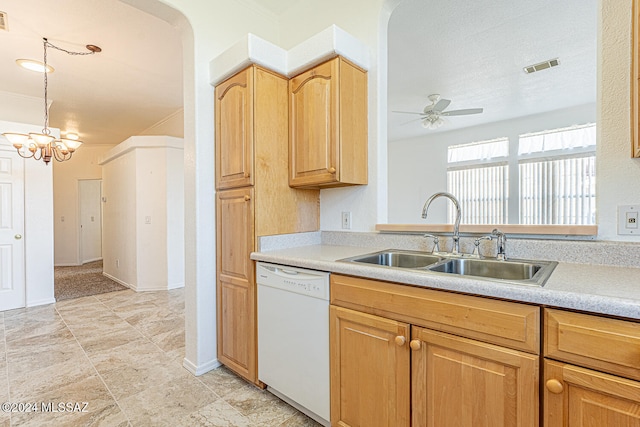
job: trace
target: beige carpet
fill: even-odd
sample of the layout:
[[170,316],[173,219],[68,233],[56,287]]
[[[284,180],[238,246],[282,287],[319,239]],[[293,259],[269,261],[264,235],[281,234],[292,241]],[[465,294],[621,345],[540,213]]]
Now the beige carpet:
[[54,294],[56,301],[71,299],[92,295],[127,289],[127,288],[106,277],[102,274],[103,268],[102,260],[88,263],[81,266],[55,267],[54,277],[55,281]]

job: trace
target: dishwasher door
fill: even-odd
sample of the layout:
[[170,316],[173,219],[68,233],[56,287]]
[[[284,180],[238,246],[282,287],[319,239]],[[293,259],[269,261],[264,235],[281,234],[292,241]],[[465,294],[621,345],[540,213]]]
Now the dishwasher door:
[[297,407],[319,422],[327,426],[330,418],[329,363],[329,273],[294,268],[270,264],[257,263],[258,304],[258,378],[267,385],[270,391]]

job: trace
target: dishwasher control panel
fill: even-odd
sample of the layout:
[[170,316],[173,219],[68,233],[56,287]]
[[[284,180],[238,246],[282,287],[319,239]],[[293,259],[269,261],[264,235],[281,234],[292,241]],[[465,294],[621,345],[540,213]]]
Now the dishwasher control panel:
[[303,269],[299,268],[259,262],[256,267],[256,281],[258,285],[267,286],[313,297],[328,300],[329,298],[329,273],[327,272]]

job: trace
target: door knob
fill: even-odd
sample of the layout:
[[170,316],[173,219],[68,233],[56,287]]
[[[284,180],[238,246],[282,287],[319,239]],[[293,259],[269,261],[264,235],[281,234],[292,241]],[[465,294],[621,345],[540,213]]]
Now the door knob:
[[21,234],[17,234],[13,237],[17,240],[18,240],[22,239],[22,235]]

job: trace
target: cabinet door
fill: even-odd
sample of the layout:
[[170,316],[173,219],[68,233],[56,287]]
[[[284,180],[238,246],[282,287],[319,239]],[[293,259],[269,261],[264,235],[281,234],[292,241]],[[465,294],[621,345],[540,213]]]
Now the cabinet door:
[[338,58],[319,65],[314,68],[291,79],[289,83],[290,109],[290,186],[297,186],[314,185],[339,181],[340,177],[338,151],[338,92],[339,88],[338,77]]
[[216,150],[216,188],[221,189],[234,188],[253,185],[253,82],[254,68],[250,67],[228,79],[215,88],[215,128]]
[[237,190],[220,191],[217,195],[217,320],[218,358],[225,365],[252,382],[257,382],[256,341],[256,293],[254,265],[249,256],[253,249],[253,191],[251,187]]
[[412,331],[412,426],[417,427],[501,427],[533,427],[538,425],[538,373],[539,357],[522,352],[413,326]]
[[358,426],[377,427],[408,427],[410,406],[410,356],[408,348],[409,325],[391,320],[338,307],[331,305],[330,312],[331,389],[331,422],[334,427]]
[[544,391],[544,427],[640,427],[640,382],[629,380],[599,372],[566,364],[545,360],[544,369],[545,386]]

